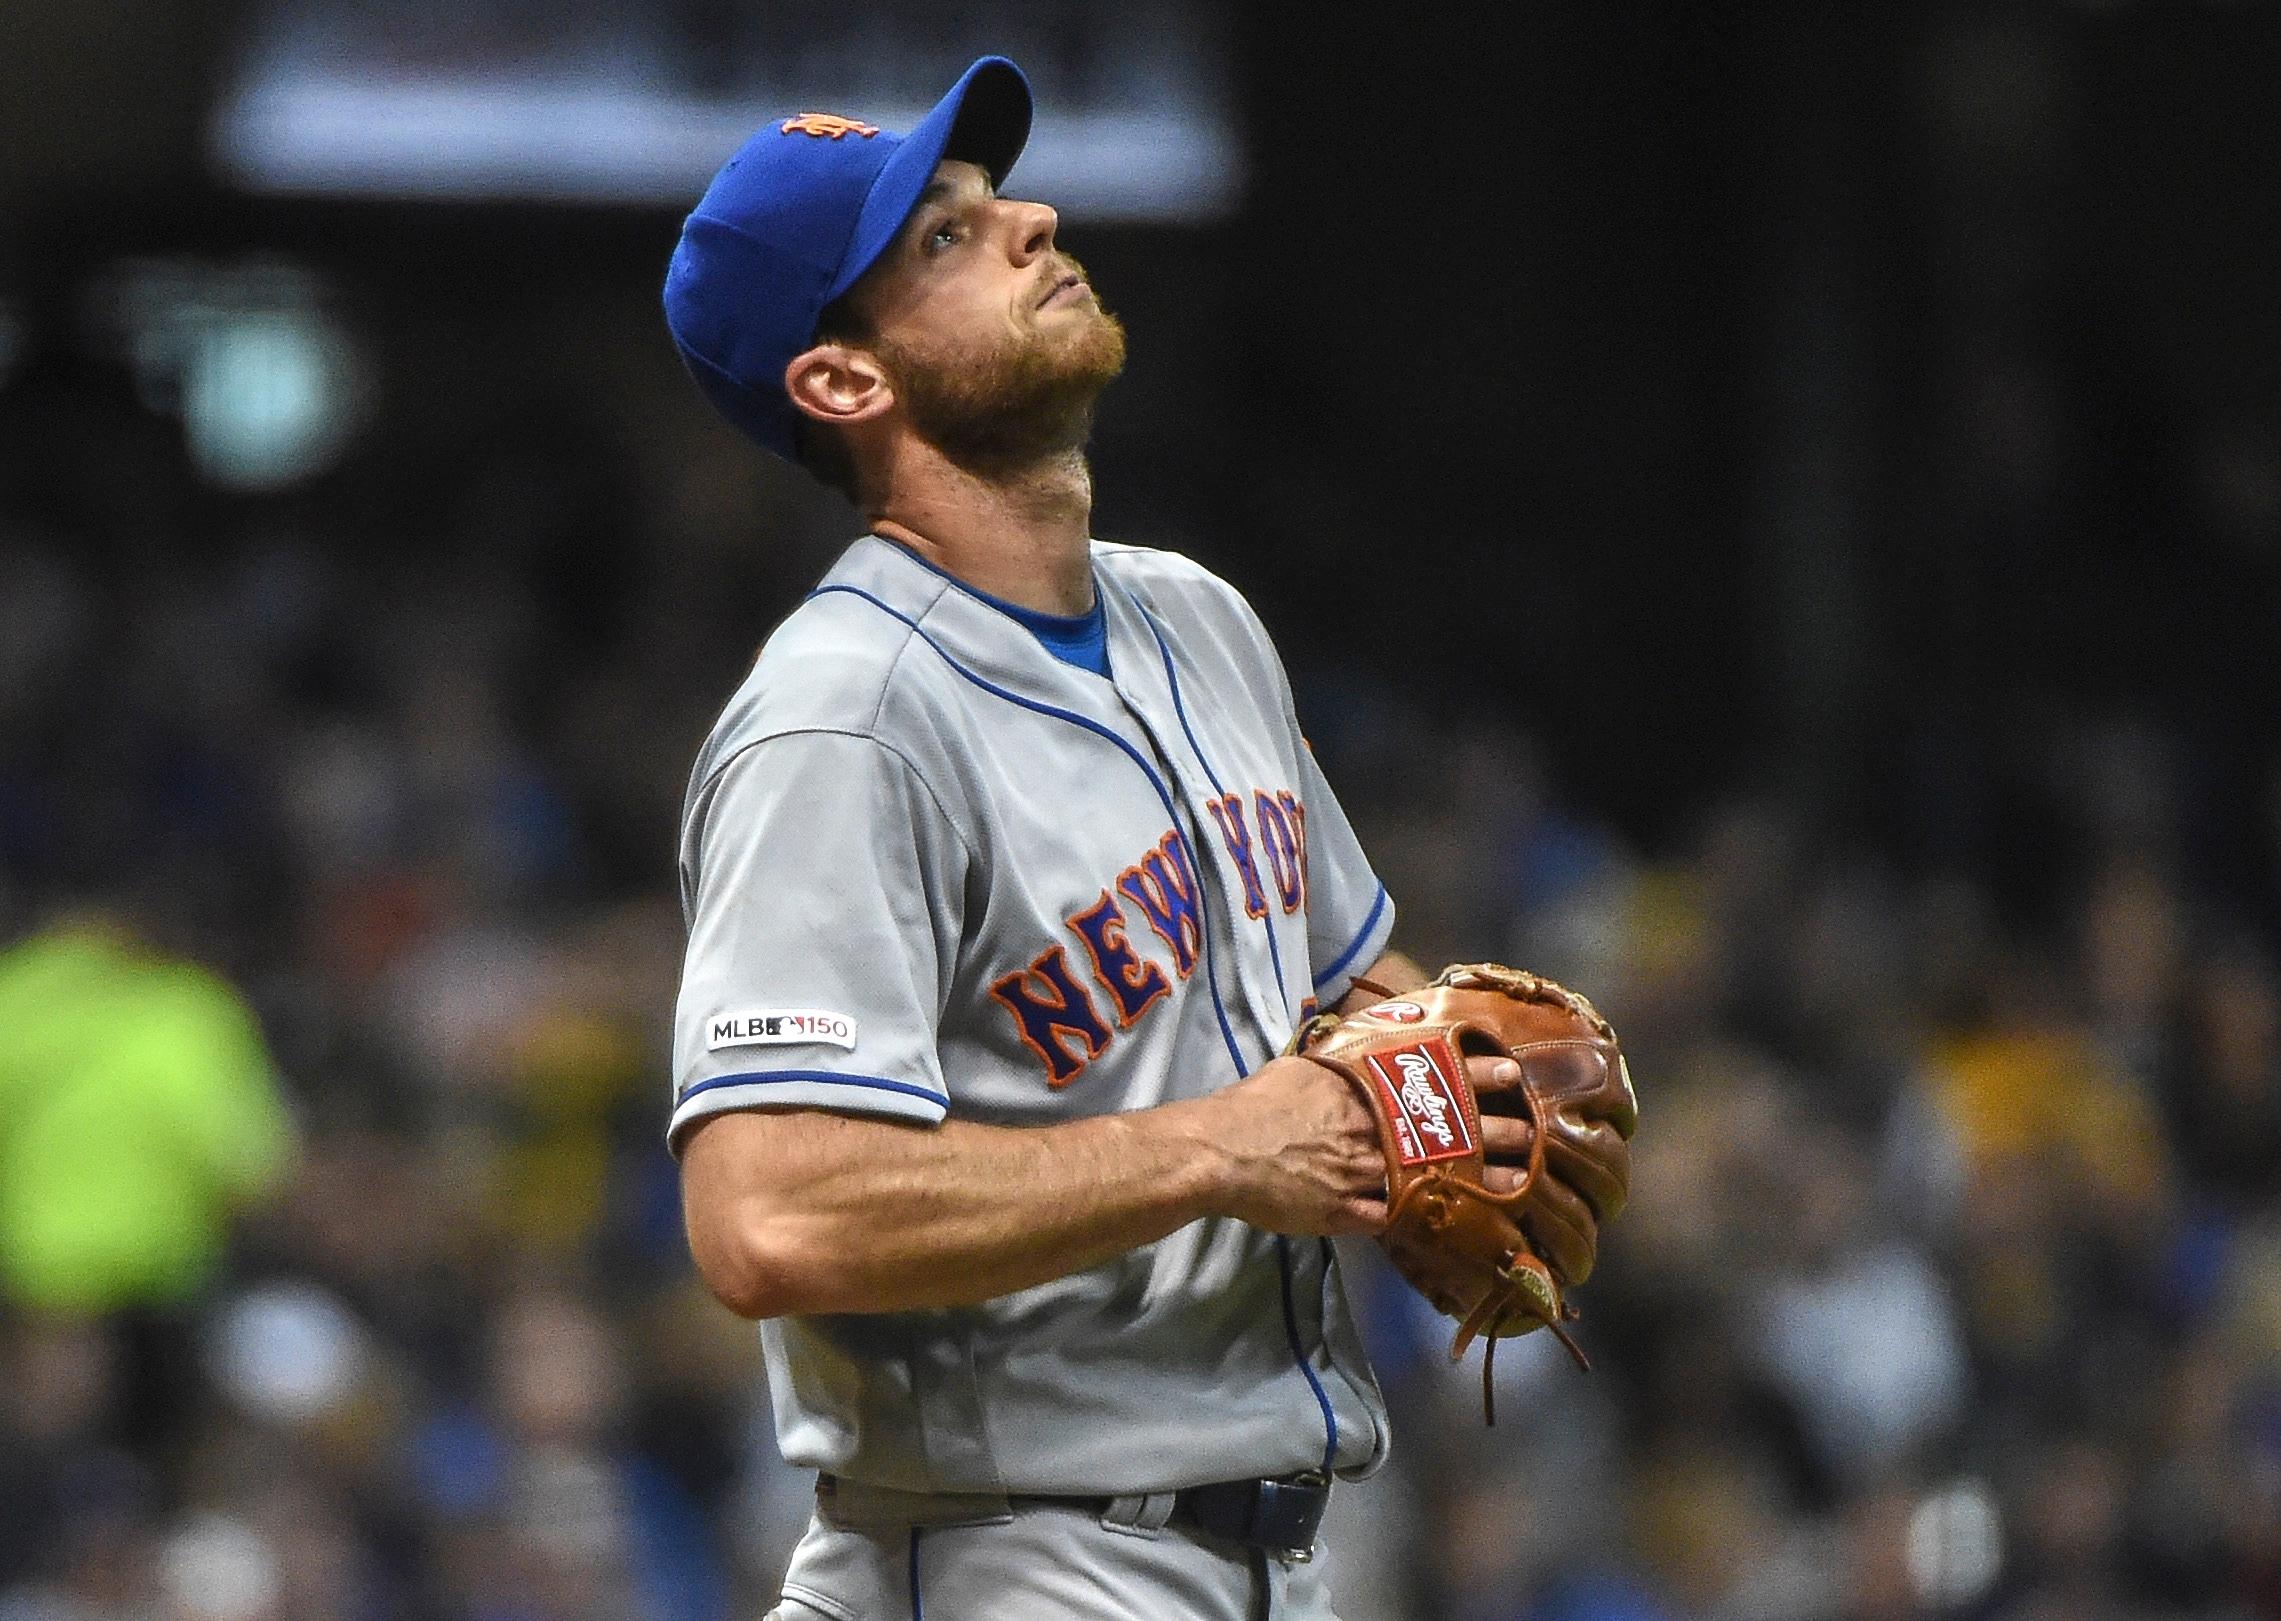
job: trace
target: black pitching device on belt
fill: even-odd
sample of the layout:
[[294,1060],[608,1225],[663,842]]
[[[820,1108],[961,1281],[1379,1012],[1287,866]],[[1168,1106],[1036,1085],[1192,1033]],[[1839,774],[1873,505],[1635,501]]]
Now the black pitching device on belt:
[[1254,1479],[1210,1484],[1181,1490],[1176,1494],[1173,1520],[1185,1520],[1214,1535],[1270,1550],[1296,1561],[1309,1558],[1330,1497],[1330,1482],[1322,1473],[1313,1471],[1288,1479]]

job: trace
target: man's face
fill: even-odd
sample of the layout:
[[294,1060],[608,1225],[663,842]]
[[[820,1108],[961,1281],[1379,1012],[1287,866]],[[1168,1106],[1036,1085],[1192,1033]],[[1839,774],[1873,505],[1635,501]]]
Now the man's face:
[[977,471],[1011,468],[1084,444],[1095,400],[1124,364],[1124,336],[1120,324],[1101,306],[1076,262],[1054,245],[1055,213],[1043,205],[996,197],[984,171],[971,163],[944,161],[891,247],[856,286],[852,301],[868,332],[863,342],[882,362],[916,432],[954,460]]

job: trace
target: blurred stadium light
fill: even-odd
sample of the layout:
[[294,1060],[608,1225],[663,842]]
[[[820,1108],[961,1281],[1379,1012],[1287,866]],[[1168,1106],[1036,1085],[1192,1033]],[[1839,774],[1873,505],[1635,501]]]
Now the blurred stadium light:
[[1986,1597],[2002,1570],[2003,1532],[2001,1512],[1986,1482],[1968,1477],[1931,1493],[1912,1511],[1908,1525],[1906,1553],[1911,1581],[1921,1603],[1935,1614],[1950,1614]]
[[1022,186],[1086,218],[1187,223],[1222,216],[1239,202],[1243,182],[1227,29],[1217,10],[1191,0],[1153,0],[1111,8],[1067,0],[1005,0],[951,12],[912,0],[848,9],[752,8],[753,16],[691,5],[605,10],[529,6],[517,0],[405,0],[369,7],[338,0],[277,0],[250,30],[226,76],[211,128],[212,154],[225,177],[259,192],[649,204],[695,197],[719,163],[767,117],[793,107],[854,111],[892,128],[909,128],[986,42],[1028,67],[1042,99]]
[[346,446],[368,400],[367,382],[348,335],[327,313],[319,285],[307,272],[269,260],[221,266],[186,260],[134,260],[119,266],[90,290],[88,317],[130,365],[146,405],[179,414],[192,463],[217,488],[247,492],[281,489],[324,470]]

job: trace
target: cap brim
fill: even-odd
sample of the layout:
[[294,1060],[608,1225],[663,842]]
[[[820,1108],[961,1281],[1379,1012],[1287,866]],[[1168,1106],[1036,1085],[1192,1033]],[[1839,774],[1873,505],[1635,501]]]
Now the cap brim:
[[946,158],[978,163],[996,185],[1002,184],[1025,145],[1032,118],[1032,102],[1027,79],[1011,60],[995,56],[978,59],[890,155],[862,205],[847,255],[823,294],[825,303],[840,297],[885,252],[905,223],[939,163]]

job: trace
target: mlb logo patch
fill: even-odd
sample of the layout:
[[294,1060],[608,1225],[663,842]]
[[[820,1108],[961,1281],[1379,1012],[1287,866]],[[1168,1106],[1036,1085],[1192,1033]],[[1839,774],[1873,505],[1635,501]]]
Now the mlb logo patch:
[[1446,1039],[1437,1036],[1368,1056],[1364,1064],[1386,1103],[1401,1163],[1411,1166],[1471,1156],[1475,1151],[1458,1056]]
[[723,1013],[712,1018],[707,1025],[708,1051],[732,1046],[825,1043],[851,1050],[855,1047],[855,1023],[851,1017],[823,1010],[765,1010]]

